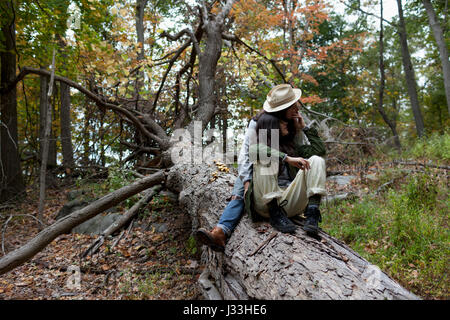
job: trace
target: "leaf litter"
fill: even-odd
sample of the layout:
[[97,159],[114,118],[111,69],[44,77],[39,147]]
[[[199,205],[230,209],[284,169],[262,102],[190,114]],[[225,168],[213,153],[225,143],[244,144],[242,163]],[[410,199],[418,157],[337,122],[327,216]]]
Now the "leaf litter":
[[[72,233],[60,235],[29,261],[5,274],[0,276],[0,300],[45,300],[49,299],[70,300],[82,300],[157,299],[174,300],[203,299],[196,283],[203,268],[197,262],[199,258],[198,250],[193,251],[187,244],[190,236],[191,225],[189,217],[175,204],[169,204],[163,199],[156,204],[152,201],[145,209],[151,214],[141,215],[134,221],[131,229],[113,246],[118,234],[106,240],[96,254],[80,259],[81,254],[95,241],[96,236]],[[0,224],[3,225],[11,214],[15,217],[9,221],[6,229],[2,227],[4,242],[3,246],[7,254],[25,244],[39,232],[36,221],[26,216],[18,216],[25,213],[36,216],[37,209],[36,192],[29,190],[27,200],[0,213]],[[55,221],[54,217],[65,202],[67,190],[48,190],[44,217],[49,225]],[[165,223],[169,227],[163,232],[156,232],[153,223]]]

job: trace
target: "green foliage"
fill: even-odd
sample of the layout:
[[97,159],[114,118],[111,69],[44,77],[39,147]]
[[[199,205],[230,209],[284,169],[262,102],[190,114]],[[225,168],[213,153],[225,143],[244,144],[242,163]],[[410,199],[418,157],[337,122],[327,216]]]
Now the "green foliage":
[[190,236],[186,243],[186,248],[188,252],[192,255],[195,255],[198,251],[197,244],[195,238],[192,236]]
[[427,172],[410,176],[405,183],[397,189],[391,189],[380,196],[369,196],[357,202],[345,201],[324,210],[324,230],[336,237],[342,239],[364,257],[387,272],[422,297],[449,298],[448,266],[450,233],[448,229],[450,201],[448,195],[449,191],[446,180]]
[[450,161],[450,132],[441,135],[437,131],[429,136],[421,139],[416,140],[410,148],[404,152],[403,157],[408,158],[418,158],[422,159],[425,158],[434,160],[439,161]]
[[[132,183],[135,179],[132,173],[119,167],[108,167],[108,176],[105,180],[101,180],[93,182],[83,179],[77,180],[77,188],[80,188],[90,190],[91,195],[95,198],[98,198],[102,196],[117,190]],[[127,209],[131,208],[138,200],[138,196],[136,195],[129,198],[121,204]]]

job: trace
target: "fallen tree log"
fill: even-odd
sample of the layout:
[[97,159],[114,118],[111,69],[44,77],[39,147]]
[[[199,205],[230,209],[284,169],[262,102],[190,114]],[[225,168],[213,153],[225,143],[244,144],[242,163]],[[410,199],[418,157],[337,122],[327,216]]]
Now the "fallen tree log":
[[143,197],[137,202],[124,214],[115,222],[102,232],[102,233],[91,245],[81,256],[82,259],[89,255],[93,255],[101,246],[106,238],[114,233],[119,230],[137,214],[141,208],[148,204],[148,202],[152,199],[154,195],[160,191],[161,185],[155,186],[145,193]]
[[[311,238],[300,228],[293,234],[274,233],[274,229],[266,222],[253,223],[245,214],[228,242],[224,253],[214,252],[204,245],[202,249],[202,262],[207,267],[198,281],[206,298],[242,299],[420,299],[405,289],[374,265],[370,263],[342,242],[320,230],[320,239]],[[211,228],[218,222],[219,218],[230,198],[232,187],[236,178],[233,174],[221,172],[216,179],[211,179],[212,175],[218,169],[213,165],[204,164],[195,166],[178,164],[172,167],[168,174],[166,186],[179,193],[179,202],[190,213],[193,231],[200,227]]]
[[140,192],[164,181],[165,177],[164,172],[160,171],[141,179],[140,179],[130,185],[121,188],[95,201],[87,206],[68,215],[39,232],[35,237],[23,246],[7,254],[0,259],[0,274],[4,274],[27,261],[40,251],[59,235],[66,233],[76,226],[104,211],[116,205],[130,197]]

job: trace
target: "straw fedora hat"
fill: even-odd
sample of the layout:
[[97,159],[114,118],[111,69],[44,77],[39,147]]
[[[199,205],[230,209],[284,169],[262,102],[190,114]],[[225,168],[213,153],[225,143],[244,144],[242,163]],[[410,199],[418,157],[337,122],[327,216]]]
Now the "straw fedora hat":
[[268,94],[264,103],[263,107],[265,111],[270,113],[280,111],[289,107],[298,100],[300,99],[302,92],[301,90],[296,88],[292,88],[290,84],[281,84],[272,88]]

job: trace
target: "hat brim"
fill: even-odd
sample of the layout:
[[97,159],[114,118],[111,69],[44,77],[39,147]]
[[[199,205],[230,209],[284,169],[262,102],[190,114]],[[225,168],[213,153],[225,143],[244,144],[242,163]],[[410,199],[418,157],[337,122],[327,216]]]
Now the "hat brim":
[[285,109],[289,107],[294,103],[299,100],[302,94],[302,93],[301,89],[295,88],[293,88],[293,90],[295,97],[291,100],[275,108],[272,108],[268,102],[266,98],[266,100],[263,105],[263,109],[267,112],[271,113],[280,111]]

